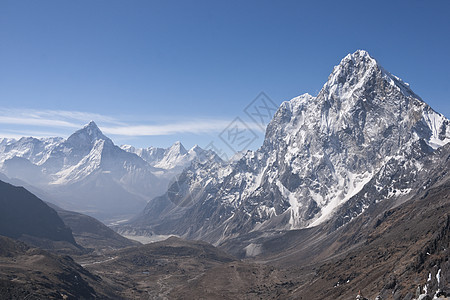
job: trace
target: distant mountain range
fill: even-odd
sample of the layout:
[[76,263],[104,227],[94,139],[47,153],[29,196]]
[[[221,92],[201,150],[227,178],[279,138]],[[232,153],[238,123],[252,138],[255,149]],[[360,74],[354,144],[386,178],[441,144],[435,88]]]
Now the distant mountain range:
[[[417,160],[450,141],[450,124],[448,119],[436,112],[411,90],[409,85],[387,71],[365,51],[360,50],[346,56],[333,71],[316,97],[306,94],[282,103],[267,128],[264,143],[258,151],[249,151],[238,158],[226,163],[211,151],[206,151],[197,146],[187,151],[179,141],[167,149],[151,147],[140,149],[127,145],[119,147],[103,134],[93,121],[67,138],[23,138],[19,140],[0,139],[0,172],[11,178],[22,180],[37,195],[66,209],[83,212],[104,220],[116,220],[127,219],[141,212],[139,216],[121,230],[151,234],[174,234],[219,243],[242,234],[255,231],[300,229],[320,224],[335,216],[337,211],[352,199],[359,199],[358,205],[350,207],[344,215],[338,216],[337,226],[341,226],[365,210],[376,195],[378,201],[401,197],[412,191],[413,176],[423,168]],[[389,175],[389,170],[400,166],[409,172],[410,183],[397,186],[397,179]],[[366,194],[360,194],[370,186],[372,190]]]
[[[197,146],[187,151],[179,142],[167,149],[155,148],[138,149],[127,145],[118,147],[92,122],[68,138],[0,140],[0,172],[0,208],[0,295],[7,298],[42,297],[82,298],[255,299],[354,299],[357,294],[374,299],[439,299],[448,295],[450,281],[450,121],[435,111],[410,89],[409,85],[387,71],[365,51],[359,50],[341,59],[316,97],[306,94],[282,103],[267,128],[264,143],[258,151],[248,151],[227,162],[221,160],[213,151],[205,151]],[[164,241],[148,245],[139,245],[122,237],[92,217],[66,210],[69,206],[108,219],[133,218],[113,226],[117,231],[131,235],[178,235]],[[5,235],[54,252],[73,255],[81,265],[66,256],[61,257],[1,236]],[[33,194],[63,207],[45,203]]]
[[450,121],[436,112],[411,90],[409,85],[387,71],[365,51],[360,50],[348,55],[337,65],[316,97],[306,94],[282,103],[267,127],[264,143],[259,150],[246,152],[239,158],[224,163],[213,151],[206,151],[197,146],[187,151],[179,141],[167,149],[151,147],[140,149],[127,145],[118,147],[92,122],[65,139],[59,138],[36,139],[30,138],[0,140],[0,171],[9,177],[23,181],[31,191],[45,199],[67,209],[86,213],[104,220],[122,220],[138,214],[133,220],[120,228],[122,232],[146,234],[174,234],[190,238],[201,239],[217,244],[250,232],[282,231],[312,227],[333,219],[338,227],[347,223],[376,202],[390,201],[407,196],[417,185],[417,176],[426,167],[419,160],[450,141]]
[[94,122],[90,123],[67,138],[46,138],[38,139],[30,137],[25,137],[18,140],[10,139],[0,139],[0,171],[12,179],[19,179],[29,186],[39,196],[64,208],[85,213],[104,220],[126,218],[135,214],[142,210],[148,201],[165,192],[171,180],[177,175],[194,159],[206,159],[212,152],[204,150],[197,146],[187,151],[179,141],[167,149],[157,148],[139,149],[129,146],[117,147],[109,138],[104,135]]

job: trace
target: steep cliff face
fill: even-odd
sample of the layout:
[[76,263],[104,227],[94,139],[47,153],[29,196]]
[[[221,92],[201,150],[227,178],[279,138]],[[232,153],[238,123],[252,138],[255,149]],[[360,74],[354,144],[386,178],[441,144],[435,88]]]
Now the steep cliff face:
[[[257,230],[287,230],[319,225],[335,214],[336,210],[361,191],[366,184],[385,167],[391,159],[401,160],[414,152],[418,156],[428,153],[450,141],[450,125],[447,119],[434,111],[401,80],[385,70],[365,51],[359,50],[346,56],[334,69],[322,89],[316,97],[306,94],[283,103],[268,126],[263,146],[259,150],[247,152],[241,159],[227,164],[210,162],[194,164],[183,172],[165,195],[150,201],[144,213],[130,225],[144,231],[162,233],[174,233],[193,238],[200,238],[217,243],[241,234]],[[410,171],[421,166],[412,164]],[[395,193],[382,198],[395,197]]]

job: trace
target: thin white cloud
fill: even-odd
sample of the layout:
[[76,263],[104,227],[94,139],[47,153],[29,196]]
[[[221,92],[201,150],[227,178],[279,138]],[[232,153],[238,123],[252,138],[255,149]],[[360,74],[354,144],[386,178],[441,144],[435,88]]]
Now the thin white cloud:
[[0,116],[0,123],[3,124],[26,125],[42,126],[65,127],[75,128],[79,126],[76,124],[61,120],[49,119],[38,118],[30,116],[31,117],[22,116],[16,117]]
[[[126,136],[147,136],[170,135],[185,133],[192,133],[196,134],[220,132],[224,130],[233,120],[208,120],[202,119],[200,120],[174,123],[154,125],[123,126],[111,127],[101,127],[102,131],[107,134]],[[260,127],[256,124],[250,123],[245,124],[252,130],[261,131]]]
[[40,111],[36,114],[42,118],[59,118],[76,121],[83,123],[83,124],[93,120],[96,122],[100,122],[113,124],[120,125],[124,125],[124,123],[117,120],[116,118],[100,114],[87,112],[73,111],[51,110],[46,110],[44,111]]
[[[166,122],[162,124],[146,124],[145,122],[137,125],[124,123],[116,118],[104,115],[92,113],[75,111],[15,109],[0,109],[0,124],[20,125],[25,126],[34,126],[44,128],[49,128],[54,132],[60,129],[65,132],[69,129],[79,129],[82,125],[86,124],[91,120],[100,123],[100,128],[106,135],[124,136],[128,137],[133,136],[155,136],[172,135],[190,133],[194,134],[215,133],[221,132],[231,124],[233,120],[207,119],[200,119]],[[245,125],[252,130],[257,131],[262,131],[258,124],[249,122]],[[4,137],[18,137],[19,131],[14,132],[9,133],[5,132]],[[32,133],[26,129],[21,131],[26,137]],[[47,129],[40,132],[49,131]]]
[[28,125],[64,127],[69,128],[78,128],[80,125],[85,124],[91,120],[95,120],[97,122],[102,122],[112,124],[121,125],[122,123],[111,117],[99,114],[86,112],[74,111],[52,110],[13,109],[0,109],[0,123],[3,124]]

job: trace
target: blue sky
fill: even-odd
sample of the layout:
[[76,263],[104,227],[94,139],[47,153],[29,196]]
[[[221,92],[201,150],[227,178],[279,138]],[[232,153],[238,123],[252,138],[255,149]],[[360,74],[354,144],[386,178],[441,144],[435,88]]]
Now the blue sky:
[[197,144],[204,146],[213,140],[220,144],[219,134],[237,117],[254,131],[257,137],[248,147],[256,148],[262,143],[263,131],[243,111],[262,91],[277,105],[305,92],[316,95],[332,70],[346,54],[364,48],[389,71],[409,83],[412,89],[436,110],[450,118],[450,1],[178,1],[116,0],[41,1],[1,0],[0,5],[0,136],[66,136],[92,119],[118,144],[126,143],[141,147],[152,145],[166,147],[179,139],[187,148]]

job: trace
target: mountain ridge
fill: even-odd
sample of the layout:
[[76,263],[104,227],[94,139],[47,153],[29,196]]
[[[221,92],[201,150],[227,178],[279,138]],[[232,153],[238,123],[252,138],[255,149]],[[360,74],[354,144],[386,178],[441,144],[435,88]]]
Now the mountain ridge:
[[74,238],[71,229],[65,225],[61,218],[57,214],[54,210],[34,195],[22,187],[17,187],[0,180],[0,235],[2,235],[17,239],[28,239],[28,237],[59,242],[66,242],[76,247],[79,247]]
[[194,160],[204,157],[203,152],[208,153],[212,151],[187,151],[180,142],[176,143],[170,148],[155,151],[158,161],[152,164],[148,162],[143,149],[139,152],[134,148],[116,146],[111,139],[105,136],[93,120],[75,132],[66,139],[58,138],[34,139],[36,138],[4,139],[0,140],[0,171],[12,178],[17,178],[36,188],[44,191],[53,196],[48,200],[64,208],[89,214],[103,220],[128,218],[139,212],[149,200],[163,193],[172,179]]
[[[228,239],[254,231],[287,230],[319,225],[332,217],[338,208],[355,196],[391,158],[401,157],[416,142],[423,141],[427,147],[417,150],[435,149],[450,141],[450,122],[443,116],[435,112],[401,80],[385,70],[366,51],[358,51],[348,55],[337,65],[316,97],[305,94],[282,104],[267,127],[264,143],[258,151],[249,151],[240,159],[224,165],[193,164],[182,173],[166,194],[151,201],[141,217],[128,225],[144,231],[166,234],[177,234],[188,238],[203,239],[217,245]],[[164,207],[159,220],[151,211],[151,207]],[[190,199],[191,206],[178,206],[178,199]]]

